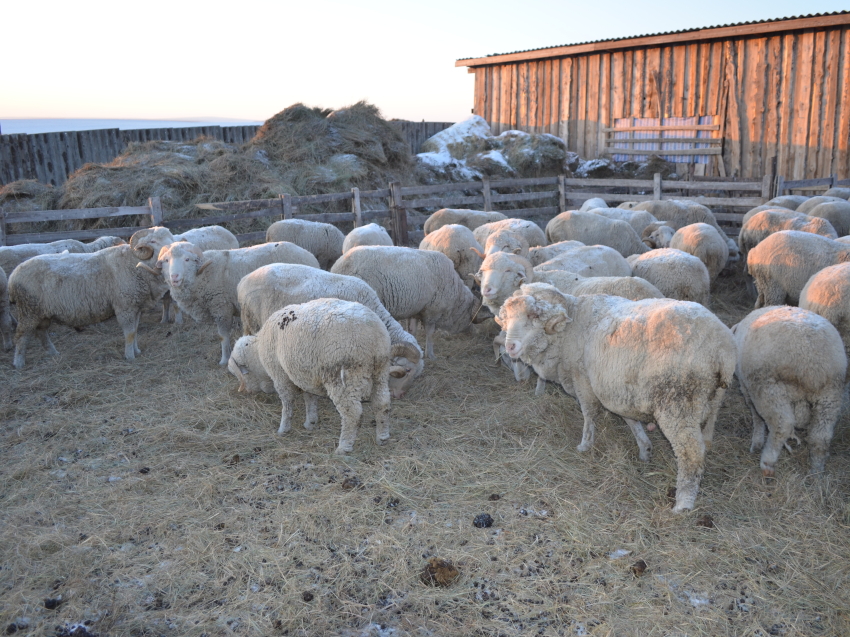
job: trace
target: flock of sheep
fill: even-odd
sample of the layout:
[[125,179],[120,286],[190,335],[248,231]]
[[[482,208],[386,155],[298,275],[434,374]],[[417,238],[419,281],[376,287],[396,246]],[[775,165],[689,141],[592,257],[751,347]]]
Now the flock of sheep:
[[[584,419],[580,452],[593,446],[596,420],[607,411],[621,416],[635,436],[641,460],[649,460],[652,445],[645,431],[659,427],[671,444],[678,466],[675,512],[693,508],[724,393],[736,374],[753,418],[752,452],[761,450],[761,469],[768,476],[796,427],[808,427],[811,471],[823,472],[835,424],[844,406],[850,331],[850,197],[850,189],[834,189],[820,197],[780,196],[746,214],[737,244],[726,237],[709,209],[695,202],[670,200],[626,203],[614,209],[598,198],[552,219],[545,228],[495,212],[443,209],[428,217],[419,249],[395,247],[385,229],[373,223],[345,235],[330,224],[285,219],[269,226],[264,244],[240,249],[233,234],[215,225],[175,236],[164,226],[138,230],[128,243],[107,236],[87,245],[71,241],[0,248],[0,330],[6,350],[11,348],[10,300],[17,308],[14,367],[23,368],[29,341],[36,335],[50,355],[59,355],[47,334],[52,321],[79,328],[115,316],[124,333],[125,359],[140,355],[137,333],[141,312],[152,300],[163,304],[162,321],[182,321],[183,311],[199,322],[215,324],[221,341],[221,359],[245,391],[277,392],[284,404],[278,434],[290,430],[295,398],[304,395],[307,430],[317,425],[317,396],[329,396],[343,419],[337,453],[352,451],[364,400],[371,400],[379,445],[388,440],[390,400],[401,398],[434,356],[433,335],[437,329],[458,333],[493,316],[503,331],[493,341],[494,356],[513,370],[518,380],[537,374],[537,394],[553,381],[578,400]],[[757,290],[756,310],[730,330],[708,308],[712,281],[741,258]],[[230,348],[234,318],[240,317],[244,335]],[[415,336],[420,321],[426,334],[424,353]]]

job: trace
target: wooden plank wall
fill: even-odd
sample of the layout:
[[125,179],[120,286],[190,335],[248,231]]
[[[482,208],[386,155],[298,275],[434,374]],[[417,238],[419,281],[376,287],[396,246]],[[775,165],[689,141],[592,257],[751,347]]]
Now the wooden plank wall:
[[[843,179],[850,175],[850,28],[843,26],[828,29],[800,31],[763,36],[580,55],[561,58],[476,67],[475,112],[488,120],[495,134],[511,129],[555,134],[566,141],[569,149],[589,159],[600,156],[604,147],[603,128],[624,117],[650,118],[718,115],[723,129],[723,158],[727,176],[756,180],[768,171],[772,157],[777,157],[777,172],[795,180],[836,174]],[[712,162],[709,175],[718,175],[718,166]]]
[[402,120],[392,120],[394,124],[400,127],[403,134],[411,145],[411,150],[413,154],[419,153],[423,142],[437,133],[453,125],[453,122],[417,122]]

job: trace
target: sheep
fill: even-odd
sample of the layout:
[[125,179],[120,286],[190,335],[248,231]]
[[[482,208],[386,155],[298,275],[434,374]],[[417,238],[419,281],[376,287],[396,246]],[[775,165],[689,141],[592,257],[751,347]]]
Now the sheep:
[[135,266],[143,262],[131,245],[119,245],[91,253],[71,253],[37,256],[19,265],[9,278],[8,285],[10,300],[18,305],[18,324],[15,337],[16,347],[13,364],[18,369],[24,368],[27,346],[33,334],[37,334],[45,349],[53,356],[60,355],[47,334],[52,321],[73,327],[82,327],[115,317],[124,334],[124,355],[127,360],[132,360],[141,353],[137,341],[137,330],[142,311],[147,301],[161,298],[161,278]]
[[850,200],[850,188],[834,187],[824,192],[824,196],[840,198],[846,200]]
[[827,220],[784,209],[772,209],[759,212],[745,221],[739,233],[738,244],[742,255],[746,258],[750,250],[772,233],[786,230],[793,230],[817,234],[833,239],[837,238],[836,231]]
[[[827,319],[838,331],[843,341],[846,355],[850,358],[850,263],[841,263],[827,267],[812,275],[806,283],[800,294],[799,301],[799,307],[812,312]],[[850,377],[845,380],[850,381]]]
[[388,232],[381,226],[375,223],[371,223],[364,226],[356,227],[346,235],[342,248],[343,254],[352,248],[363,245],[377,245],[392,246],[393,242]]
[[579,452],[589,451],[595,439],[595,422],[608,411],[623,418],[635,436],[641,461],[650,460],[651,443],[642,428],[642,422],[656,422],[671,444],[678,463],[675,513],[693,508],[704,468],[704,453],[713,440],[714,425],[727,387],[731,384],[737,355],[731,332],[714,314],[697,304],[663,299],[649,299],[635,302],[608,295],[566,296],[551,286],[537,283],[525,285],[501,307],[497,321],[506,333],[506,353],[531,365],[540,378],[559,382],[565,391],[578,399],[585,420]]
[[811,214],[809,211],[823,203],[846,203],[846,200],[839,197],[825,196],[813,196],[815,197],[810,197],[800,204],[796,209],[796,211],[806,214]]
[[306,409],[305,428],[312,431],[318,423],[318,396],[326,396],[331,399],[342,419],[340,438],[335,453],[341,455],[352,452],[362,411],[361,401],[370,399],[376,426],[376,443],[383,446],[389,437],[389,411],[391,402],[388,381],[390,373],[390,337],[384,324],[373,311],[359,303],[336,299],[322,298],[300,304],[288,305],[271,315],[256,336],[243,336],[237,342],[228,362],[228,368],[240,381],[240,391],[266,391],[272,384],[282,401],[282,414],[277,434],[282,435],[290,430],[295,399],[298,393],[303,393]]
[[468,228],[459,224],[447,224],[425,236],[419,245],[419,250],[429,250],[443,253],[452,261],[455,271],[467,287],[472,288],[474,283],[472,276],[481,267],[483,247],[475,239],[472,231]]
[[8,277],[16,267],[26,260],[39,255],[50,254],[59,254],[67,250],[70,253],[92,253],[108,247],[113,247],[127,242],[115,236],[102,236],[87,244],[71,239],[57,241],[50,243],[32,243],[0,247],[0,267]]
[[266,231],[266,243],[283,241],[292,243],[312,253],[318,260],[322,269],[329,269],[342,253],[345,236],[339,229],[330,224],[316,222],[300,219],[287,219],[273,223]]
[[780,207],[792,210],[796,210],[803,203],[809,199],[809,196],[797,195],[780,195],[766,202],[765,205],[775,207]]
[[713,282],[725,267],[729,256],[729,248],[725,234],[721,235],[710,225],[703,223],[696,223],[681,228],[675,231],[668,226],[663,226],[650,235],[649,244],[656,248],[670,248],[677,249],[697,257],[703,262],[708,270],[710,282]]
[[658,221],[655,217],[648,212],[643,210],[628,210],[617,208],[596,208],[589,211],[595,214],[603,216],[610,219],[617,219],[629,223],[634,229],[638,236],[642,236],[644,229],[651,224]]
[[484,252],[478,255],[482,257],[495,252],[504,252],[514,254],[518,254],[524,257],[528,255],[530,247],[528,242],[524,236],[513,230],[505,228],[501,228],[491,233],[487,236],[484,246]]
[[607,203],[602,199],[598,197],[594,197],[584,201],[579,210],[583,212],[587,211],[591,211],[597,209],[608,208]]
[[759,308],[772,305],[797,304],[803,287],[812,275],[828,266],[850,261],[850,246],[816,234],[796,231],[780,231],[769,236],[753,248],[747,256],[747,267],[749,274],[753,276],[758,293],[755,308]]
[[10,311],[10,303],[8,289],[7,277],[4,271],[0,268],[0,337],[2,337],[3,348],[7,351],[11,349],[12,345],[12,333],[15,326],[15,322]]
[[534,267],[554,258],[562,253],[577,247],[583,247],[585,244],[579,241],[563,241],[545,246],[540,246],[529,249],[528,259]]
[[574,272],[586,277],[605,276],[631,276],[632,270],[627,260],[615,249],[601,245],[585,246],[581,245],[562,252],[551,259],[535,267],[539,270],[564,270]]
[[[762,450],[760,464],[764,477],[775,477],[775,463],[788,438],[797,439],[794,428],[808,428],[811,473],[823,473],[835,425],[841,411],[847,367],[847,359],[838,330],[826,319],[808,310],[786,306],[762,308],[754,311],[732,328],[737,349],[736,373],[744,399],[752,414],[753,430],[750,453]],[[765,445],[765,426],[768,432]]]
[[653,200],[639,203],[633,210],[644,210],[650,213],[657,219],[677,230],[682,227],[696,223],[706,223],[712,226],[723,236],[724,232],[719,226],[713,213],[706,206],[687,200]]
[[835,230],[838,236],[843,236],[850,233],[850,202],[840,199],[836,201],[832,201],[821,203],[806,210],[804,214],[824,219],[830,222]]
[[391,352],[393,369],[390,376],[390,388],[393,398],[402,398],[411,384],[421,373],[424,366],[423,353],[415,338],[404,330],[382,305],[373,289],[361,279],[332,273],[308,266],[293,264],[270,264],[257,269],[244,277],[237,286],[237,299],[241,312],[241,319],[244,335],[256,335],[271,314],[284,306],[322,298],[334,298],[361,303],[372,310],[385,323],[392,342]]
[[317,268],[319,264],[316,258],[306,250],[288,242],[267,243],[256,246],[234,250],[214,250],[202,251],[189,242],[177,242],[161,248],[155,270],[144,265],[140,266],[162,275],[169,286],[171,296],[181,309],[200,322],[215,322],[221,343],[221,354],[220,365],[226,365],[231,352],[230,340],[233,318],[239,314],[237,295],[237,285],[244,276],[262,266],[272,263],[296,263]]
[[431,214],[424,223],[423,230],[426,236],[445,225],[453,224],[462,225],[473,231],[480,226],[488,223],[507,219],[506,215],[498,212],[488,212],[475,210],[455,209],[444,208]]
[[477,241],[487,249],[487,241],[490,235],[498,231],[506,230],[511,231],[525,238],[529,247],[545,246],[548,242],[544,233],[537,224],[529,220],[515,219],[510,218],[485,224],[474,229],[473,234]]
[[476,298],[456,273],[450,259],[441,253],[402,247],[362,246],[351,250],[338,260],[330,271],[335,274],[345,274],[361,278],[375,290],[381,302],[396,320],[416,318],[424,324],[426,333],[426,354],[429,359],[434,359],[433,344],[433,332],[438,328],[455,333],[466,329],[473,320],[480,322],[489,317],[485,313],[479,312],[480,306]]
[[560,242],[566,240],[577,240],[589,245],[596,244],[608,246],[615,249],[624,257],[634,254],[642,254],[650,248],[643,244],[639,236],[628,222],[615,219],[610,219],[590,212],[568,211],[560,214],[550,220],[546,227],[546,237],[550,243]]
[[634,255],[627,260],[631,266],[633,275],[645,279],[658,288],[665,297],[699,303],[707,307],[709,302],[710,279],[708,269],[700,259],[677,249],[669,248],[662,248],[640,255]]
[[837,242],[846,244],[850,244],[850,236],[844,236],[836,239]]

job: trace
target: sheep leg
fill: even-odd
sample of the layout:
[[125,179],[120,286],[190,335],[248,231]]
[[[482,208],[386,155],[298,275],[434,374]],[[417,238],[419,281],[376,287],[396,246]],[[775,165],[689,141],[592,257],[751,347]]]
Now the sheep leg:
[[584,419],[583,433],[581,442],[576,449],[582,453],[592,448],[595,438],[595,419],[603,414],[605,409],[599,401],[592,389],[587,378],[578,378],[573,381],[574,393],[579,402]]
[[124,355],[126,360],[130,361],[134,360],[138,349],[136,345],[136,331],[138,323],[137,313],[132,312],[128,312],[124,312],[116,313],[116,320],[121,327],[124,335]]
[[775,477],[775,465],[787,439],[793,435],[795,420],[793,406],[781,395],[782,391],[768,391],[760,403],[765,421],[768,423],[768,434],[766,443],[762,451],[760,464],[764,477]]
[[171,297],[170,292],[166,292],[162,299],[162,312],[161,323],[170,323],[170,309],[172,301]]
[[426,340],[426,355],[430,360],[434,360],[435,356],[433,350],[433,336],[435,332],[436,328],[435,324],[430,322],[425,324]]
[[318,423],[318,396],[304,391],[305,412],[306,412],[304,424],[304,428],[308,430],[313,430]]
[[373,380],[372,386],[371,401],[372,408],[376,423],[376,443],[383,446],[390,437],[390,421],[389,416],[391,401],[391,394],[389,388],[389,368],[385,367]]
[[56,349],[49,336],[48,327],[38,328],[36,332],[42,345],[49,355],[53,357],[57,357],[61,355],[59,353]]
[[643,424],[641,422],[625,418],[623,419],[631,430],[636,440],[639,450],[639,457],[641,461],[649,462],[651,458],[652,443],[646,434],[643,428]]
[[7,308],[4,310],[0,307],[0,334],[2,334],[3,348],[6,352],[12,348],[12,333],[14,329],[13,319]]
[[760,452],[764,446],[767,427],[763,419],[756,409],[754,404],[744,383],[739,384],[745,403],[750,410],[752,418],[752,429],[753,429],[751,442],[750,453]]
[[300,391],[298,387],[292,383],[288,376],[281,370],[276,370],[276,374],[272,378],[274,386],[282,402],[282,413],[280,423],[277,434],[281,435],[290,431],[294,407],[294,403],[297,392]]
[[535,390],[535,396],[542,396],[545,394],[546,386],[546,380],[539,376],[538,376],[536,385]]
[[232,317],[229,316],[225,317],[218,317],[214,319],[221,344],[222,359],[219,361],[219,365],[226,366],[230,357],[231,351],[230,336],[232,328]]
[[786,300],[786,292],[775,280],[769,280],[764,282],[757,281],[759,292],[758,298],[756,302],[756,308],[778,305],[784,305]]
[[825,464],[829,454],[829,446],[833,436],[834,428],[842,410],[842,400],[837,401],[822,399],[813,406],[810,421],[808,437],[808,442],[810,453],[810,474],[822,474],[825,470]]
[[514,373],[515,380],[518,382],[522,382],[530,378],[532,368],[519,360],[511,360],[511,366]]
[[675,420],[665,415],[659,415],[657,419],[660,428],[671,443],[677,462],[676,502],[673,511],[679,513],[693,508],[704,470],[705,447],[699,423],[690,417],[677,414]]
[[409,318],[407,322],[407,331],[411,334],[415,336],[417,332],[418,328],[418,320],[415,318]]
[[356,437],[362,410],[362,406],[360,398],[363,394],[362,389],[362,383],[358,383],[355,379],[349,378],[347,383],[337,382],[325,384],[325,388],[341,417],[341,431],[338,446],[334,453],[338,455],[343,455],[352,451]]

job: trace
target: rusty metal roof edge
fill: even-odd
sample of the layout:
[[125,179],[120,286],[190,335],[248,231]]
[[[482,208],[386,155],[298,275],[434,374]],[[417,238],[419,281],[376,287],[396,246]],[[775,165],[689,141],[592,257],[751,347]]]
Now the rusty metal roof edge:
[[850,10],[811,14],[742,22],[685,29],[663,32],[628,36],[556,45],[544,47],[507,52],[488,54],[484,56],[475,56],[456,59],[457,62],[526,53],[569,47],[610,42],[621,42],[627,40],[704,31],[708,30],[751,25],[763,24],[811,18],[846,15],[850,14]]

